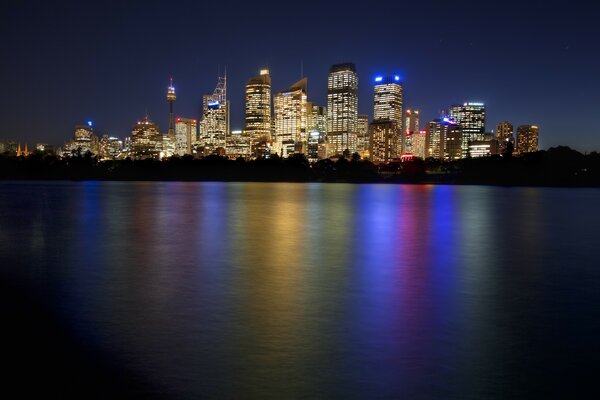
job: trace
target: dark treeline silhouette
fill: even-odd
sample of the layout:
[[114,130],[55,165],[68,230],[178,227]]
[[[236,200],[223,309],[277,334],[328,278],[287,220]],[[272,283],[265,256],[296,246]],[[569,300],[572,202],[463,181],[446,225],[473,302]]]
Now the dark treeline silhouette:
[[311,165],[303,155],[295,155],[284,159],[276,156],[248,161],[241,159],[231,160],[218,156],[210,156],[196,159],[190,156],[174,157],[159,161],[153,159],[100,161],[90,154],[61,158],[52,155],[34,154],[27,157],[0,156],[0,180],[153,180],[304,182],[344,182],[357,183],[366,182],[478,184],[549,186],[600,186],[600,153],[594,152],[585,155],[567,147],[560,146],[549,150],[525,154],[517,158],[510,155],[470,158],[449,162],[432,159],[391,163],[378,166],[366,160],[361,160],[358,154],[336,160],[325,159]]

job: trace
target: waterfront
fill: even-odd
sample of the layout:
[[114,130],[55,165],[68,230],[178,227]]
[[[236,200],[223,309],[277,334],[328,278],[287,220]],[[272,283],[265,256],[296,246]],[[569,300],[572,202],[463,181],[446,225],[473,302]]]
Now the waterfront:
[[105,358],[107,364],[125,370],[137,392],[172,398],[503,398],[528,397],[584,387],[592,378],[591,364],[598,361],[600,286],[597,247],[600,230],[600,190],[472,186],[174,182],[20,182],[0,184],[0,272],[5,281],[14,283],[22,294],[43,305],[48,317],[73,339],[68,344]]

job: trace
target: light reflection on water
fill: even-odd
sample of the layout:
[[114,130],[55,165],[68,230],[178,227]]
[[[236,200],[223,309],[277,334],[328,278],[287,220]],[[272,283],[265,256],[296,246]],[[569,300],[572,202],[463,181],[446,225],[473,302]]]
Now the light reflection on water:
[[573,372],[584,367],[585,354],[599,350],[595,342],[599,276],[594,251],[600,229],[600,214],[595,210],[600,198],[599,190],[437,186],[256,183],[175,183],[84,182],[80,183],[0,183],[0,254],[3,274],[29,282],[45,294],[65,325],[89,344],[139,376],[149,380],[170,397],[347,398],[399,397],[416,398],[499,398],[534,395],[552,389],[552,380],[557,373],[564,379],[581,379],[581,374],[565,375],[561,362]]

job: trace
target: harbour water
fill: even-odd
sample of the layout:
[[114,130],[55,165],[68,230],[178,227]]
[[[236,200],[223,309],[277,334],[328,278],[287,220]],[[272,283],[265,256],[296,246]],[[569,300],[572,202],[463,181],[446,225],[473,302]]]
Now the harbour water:
[[600,189],[520,188],[473,186],[178,182],[0,182],[0,274],[4,287],[5,343],[10,342],[14,379],[45,382],[47,393],[82,394],[81,398],[124,391],[130,395],[173,399],[222,398],[375,398],[439,399],[524,398],[572,394],[573,399],[592,383],[599,360],[600,314]]

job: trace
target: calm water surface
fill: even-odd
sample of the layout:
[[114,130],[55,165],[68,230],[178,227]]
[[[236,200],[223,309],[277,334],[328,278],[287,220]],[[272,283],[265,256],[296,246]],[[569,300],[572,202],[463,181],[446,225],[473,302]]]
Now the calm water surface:
[[[14,289],[4,304],[11,308],[25,297],[41,317],[20,330],[17,320],[29,312],[24,308],[12,322],[13,340],[27,330],[26,340],[39,343],[37,353],[28,354],[25,338],[14,345],[23,347],[29,360],[21,372],[39,374],[52,365],[45,357],[61,358],[63,349],[89,365],[102,362],[124,387],[137,385],[132,393],[170,398],[461,398],[521,398],[570,392],[574,397],[593,380],[599,359],[600,275],[600,190],[459,186],[231,183],[82,182],[35,183],[0,183],[0,274]],[[74,384],[68,377],[77,367],[57,365],[65,387]],[[48,352],[39,349],[57,345],[64,346]],[[55,337],[45,338],[48,323]]]

